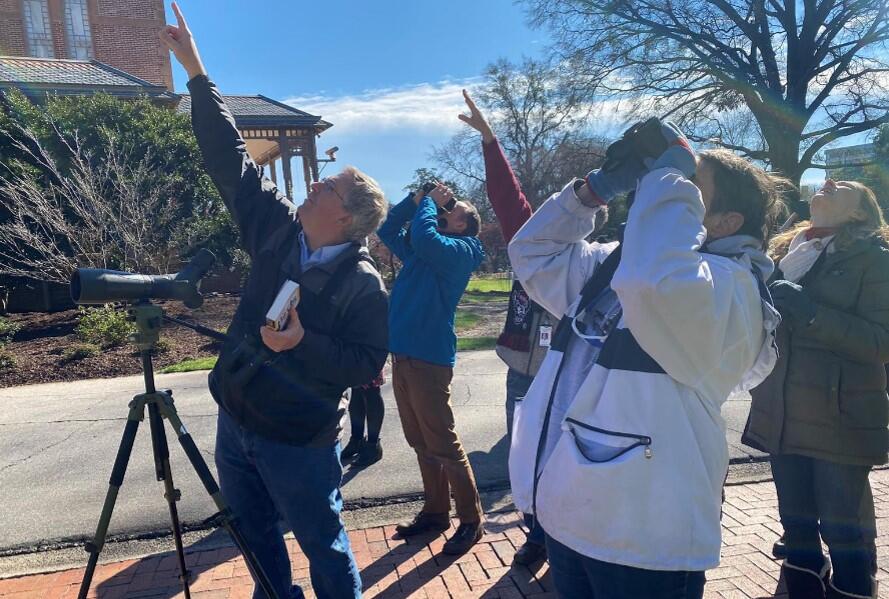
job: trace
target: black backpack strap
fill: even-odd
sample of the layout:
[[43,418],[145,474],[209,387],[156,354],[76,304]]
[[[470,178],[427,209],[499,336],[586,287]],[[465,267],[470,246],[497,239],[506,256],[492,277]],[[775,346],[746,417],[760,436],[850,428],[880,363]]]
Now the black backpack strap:
[[[621,259],[622,249],[622,244],[617,246],[599,266],[581,290],[581,298],[575,313],[580,315],[599,295],[604,290],[610,285]],[[573,315],[567,314],[562,316],[554,334],[551,348],[564,353],[572,334],[572,327]]]

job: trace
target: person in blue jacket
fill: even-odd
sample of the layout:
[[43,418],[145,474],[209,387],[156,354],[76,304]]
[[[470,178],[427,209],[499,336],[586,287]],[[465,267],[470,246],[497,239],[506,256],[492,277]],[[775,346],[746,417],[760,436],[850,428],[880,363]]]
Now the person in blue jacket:
[[412,521],[397,526],[397,532],[403,537],[429,532],[441,532],[449,528],[450,493],[453,492],[460,525],[442,549],[445,554],[461,554],[471,547],[482,537],[482,510],[473,472],[455,428],[454,416],[450,404],[450,388],[456,351],[455,312],[473,271],[477,269],[485,257],[479,237],[480,219],[477,209],[468,202],[455,200],[451,191],[441,184],[430,191],[413,193],[391,209],[378,234],[382,241],[404,263],[391,292],[389,318],[390,348],[393,358],[392,378],[395,396],[406,439],[417,455],[425,493],[424,507]]

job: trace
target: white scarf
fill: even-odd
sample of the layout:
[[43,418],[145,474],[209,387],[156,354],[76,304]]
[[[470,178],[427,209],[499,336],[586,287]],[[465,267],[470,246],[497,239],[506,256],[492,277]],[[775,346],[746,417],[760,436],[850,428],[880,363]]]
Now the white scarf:
[[823,251],[831,245],[834,235],[806,240],[806,231],[801,231],[791,242],[788,253],[779,262],[779,267],[783,274],[784,279],[796,283],[811,269]]

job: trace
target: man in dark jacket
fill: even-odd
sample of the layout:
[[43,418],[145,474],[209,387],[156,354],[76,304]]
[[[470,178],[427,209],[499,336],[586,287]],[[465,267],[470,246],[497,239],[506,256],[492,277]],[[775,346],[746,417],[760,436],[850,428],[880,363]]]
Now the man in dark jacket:
[[[388,218],[378,232],[379,237],[404,264],[393,287],[389,319],[391,351],[393,355],[393,386],[406,440],[417,454],[425,493],[425,506],[412,522],[399,525],[396,529],[404,537],[432,531],[444,531],[449,527],[450,489],[454,493],[457,512],[461,525],[442,550],[448,554],[464,553],[482,536],[482,511],[472,469],[455,429],[453,413],[449,402],[456,348],[454,325],[456,308],[473,272],[485,257],[478,236],[480,222],[477,211],[468,202],[454,202],[450,191],[439,185],[427,195],[422,191],[409,195],[391,210]],[[403,228],[408,221],[410,226],[409,232]]]
[[[287,522],[308,559],[313,589],[318,598],[361,598],[361,580],[341,518],[339,422],[345,410],[344,390],[371,381],[379,372],[387,356],[387,297],[381,280],[360,240],[377,228],[386,213],[386,200],[374,181],[351,167],[332,178],[314,183],[306,201],[296,210],[249,156],[221,95],[207,75],[184,19],[174,3],[179,26],[166,26],[160,36],[189,74],[193,127],[208,171],[239,228],[244,247],[251,256],[252,267],[216,367],[210,375],[210,391],[220,406],[215,456],[222,492],[234,512],[245,538],[281,598],[304,596],[292,582],[287,548],[277,526],[279,518]],[[298,281],[302,295],[297,308],[291,309],[286,327],[279,332],[265,326],[265,316],[284,281]],[[254,598],[266,597],[257,587]]]

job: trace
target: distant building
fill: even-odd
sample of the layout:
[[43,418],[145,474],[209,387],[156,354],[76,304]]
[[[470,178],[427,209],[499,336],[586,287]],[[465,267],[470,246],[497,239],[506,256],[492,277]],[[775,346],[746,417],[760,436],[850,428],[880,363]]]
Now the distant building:
[[821,184],[802,184],[800,187],[800,197],[801,201],[808,203],[812,198],[817,191],[821,186]]
[[173,80],[169,52],[161,47],[157,36],[158,32],[165,24],[164,0],[0,0],[0,55],[24,57],[87,60],[93,59],[172,92]]
[[876,157],[876,150],[873,143],[842,147],[831,149],[825,151],[827,178],[833,178],[840,175],[838,171],[842,170],[842,176],[848,178],[856,176],[856,174],[862,171],[864,166],[875,161]]

